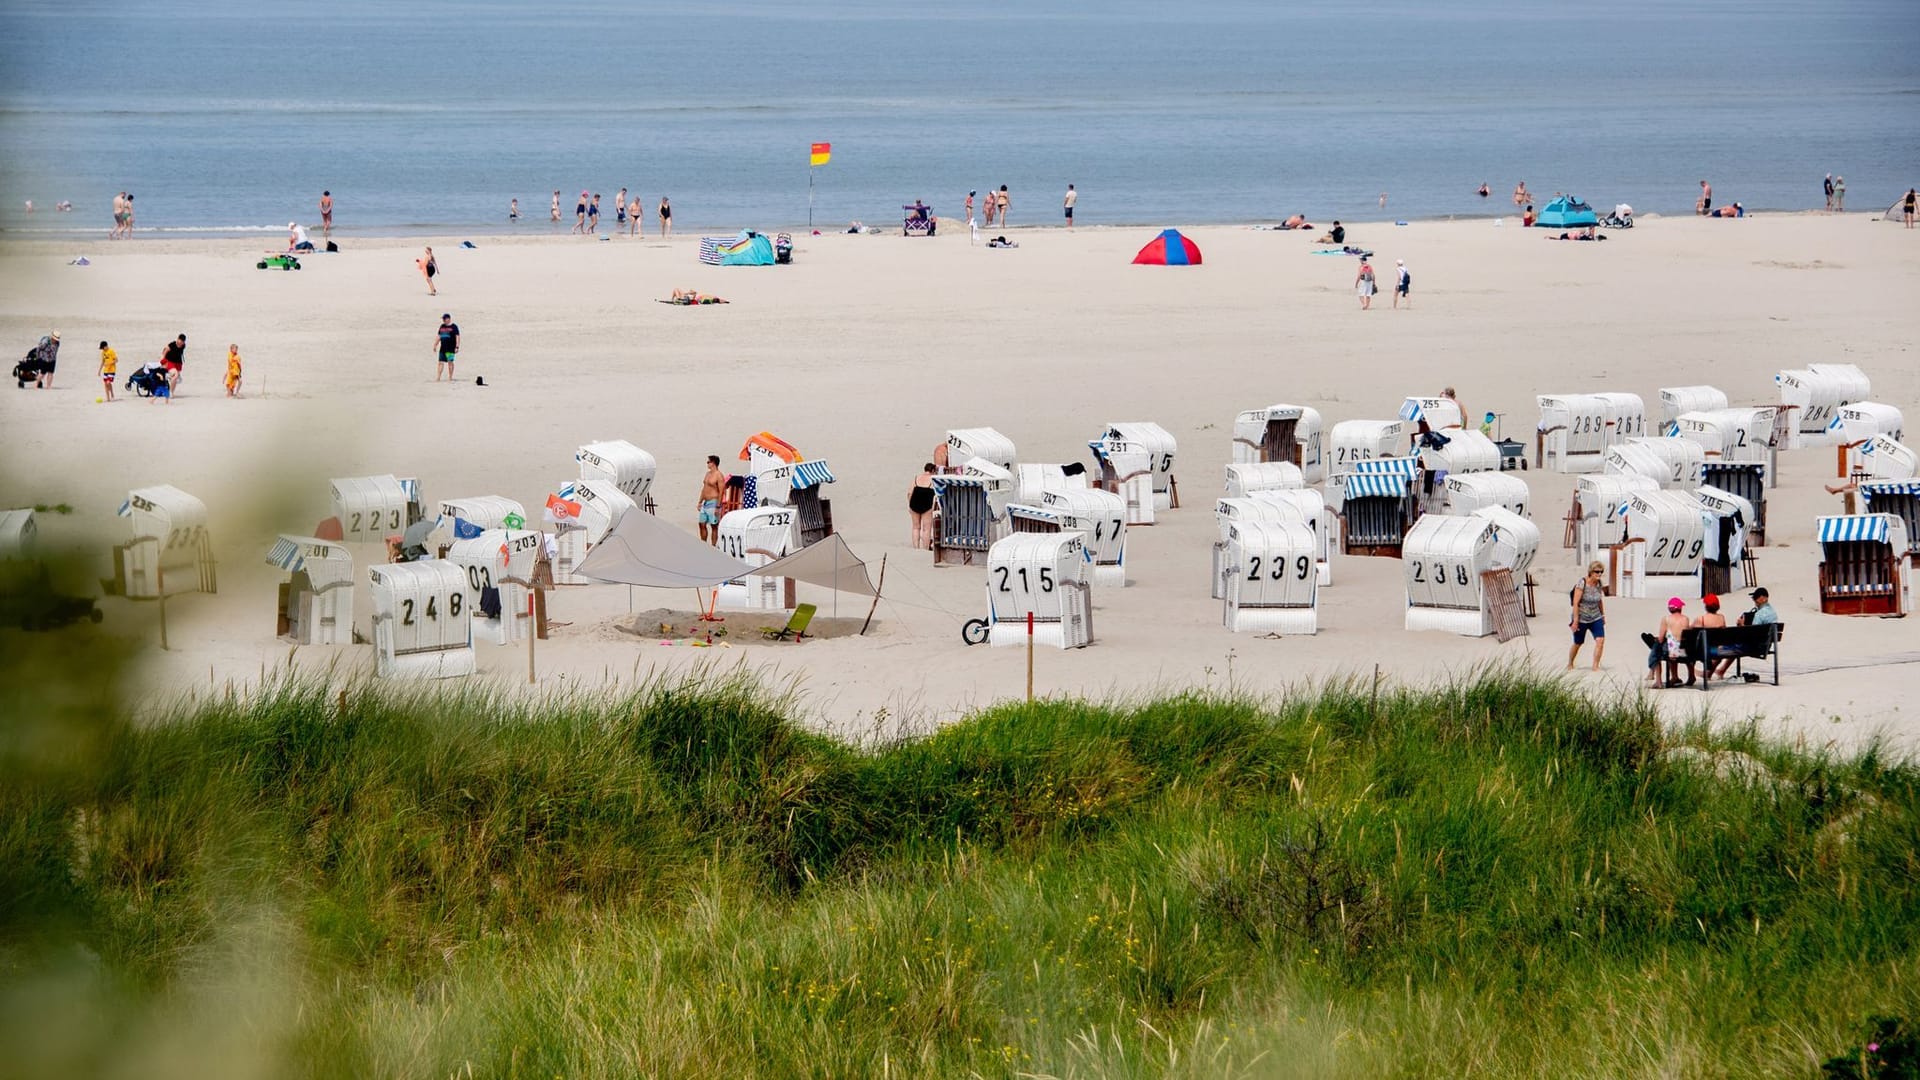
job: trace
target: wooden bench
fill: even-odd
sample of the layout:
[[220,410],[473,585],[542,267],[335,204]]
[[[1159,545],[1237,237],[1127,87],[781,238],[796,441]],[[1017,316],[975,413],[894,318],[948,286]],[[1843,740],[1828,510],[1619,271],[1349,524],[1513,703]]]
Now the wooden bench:
[[1714,667],[1724,660],[1733,658],[1735,675],[1743,675],[1742,666],[1745,659],[1762,660],[1771,659],[1773,685],[1779,686],[1779,656],[1778,643],[1784,632],[1783,622],[1758,625],[1732,625],[1722,628],[1691,628],[1682,633],[1681,644],[1687,662],[1701,665],[1702,672],[1699,684],[1703,691],[1708,689]]

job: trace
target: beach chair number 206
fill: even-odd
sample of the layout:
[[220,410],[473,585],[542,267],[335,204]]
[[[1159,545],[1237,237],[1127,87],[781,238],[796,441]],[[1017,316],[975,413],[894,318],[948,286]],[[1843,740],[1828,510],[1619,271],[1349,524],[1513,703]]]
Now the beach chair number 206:
[[[1310,556],[1302,555],[1295,558],[1295,576],[1300,580],[1304,580],[1313,572],[1314,564]],[[1272,580],[1278,581],[1284,579],[1286,572],[1286,562],[1283,556],[1272,561],[1269,575]],[[1250,557],[1250,571],[1245,580],[1252,582],[1260,580],[1263,557],[1256,555]]]
[[[461,612],[462,595],[459,591],[447,594],[447,613],[450,618],[457,618]],[[409,626],[415,625],[415,601],[409,598],[401,601],[403,615],[402,624]],[[437,621],[439,617],[436,605],[437,597],[429,596],[422,614],[425,619]]]
[[[996,567],[1000,575],[998,590],[1003,593],[1012,593],[1009,582],[1011,573],[1017,572],[1023,593],[1031,594],[1032,590],[1028,575],[1028,568],[1022,567],[1015,571],[1005,566]],[[1038,568],[1038,577],[1041,593],[1051,593],[1054,589],[1053,567],[1043,566]]]

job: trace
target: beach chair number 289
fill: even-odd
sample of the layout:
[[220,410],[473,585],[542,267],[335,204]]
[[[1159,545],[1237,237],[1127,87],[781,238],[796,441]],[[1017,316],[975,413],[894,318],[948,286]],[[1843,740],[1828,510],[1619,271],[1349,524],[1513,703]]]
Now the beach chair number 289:
[[[1052,567],[1043,566],[1038,568],[1037,575],[1041,592],[1050,594],[1054,589],[1054,581]],[[1000,577],[998,591],[1011,594],[1010,580],[1013,569],[1005,566],[997,567]],[[1032,590],[1027,568],[1022,567],[1017,569],[1022,592],[1031,594]]]
[[[1302,555],[1295,558],[1295,577],[1304,581],[1313,570],[1313,560],[1308,556]],[[1284,579],[1286,572],[1286,562],[1284,558],[1272,560],[1269,573],[1271,579],[1277,581]],[[1260,580],[1263,556],[1250,556],[1250,570],[1246,580],[1252,582]]]
[[[460,614],[463,596],[459,591],[447,594],[447,612],[449,617],[457,618]],[[409,626],[415,625],[415,601],[410,598],[401,600],[402,616],[402,624]],[[437,621],[439,616],[437,606],[437,596],[428,596],[424,610],[421,613],[425,619]]]

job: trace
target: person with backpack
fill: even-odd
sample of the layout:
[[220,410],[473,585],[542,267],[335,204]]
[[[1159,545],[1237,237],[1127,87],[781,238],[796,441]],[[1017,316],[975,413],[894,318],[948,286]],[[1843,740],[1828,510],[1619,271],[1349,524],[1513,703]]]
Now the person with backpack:
[[1367,258],[1363,255],[1360,261],[1356,278],[1356,290],[1361,310],[1370,310],[1372,297],[1376,294],[1376,282],[1374,270]]
[[1404,260],[1396,260],[1397,272],[1397,278],[1392,307],[1397,310],[1403,298],[1411,308],[1410,289],[1410,273],[1407,269]]

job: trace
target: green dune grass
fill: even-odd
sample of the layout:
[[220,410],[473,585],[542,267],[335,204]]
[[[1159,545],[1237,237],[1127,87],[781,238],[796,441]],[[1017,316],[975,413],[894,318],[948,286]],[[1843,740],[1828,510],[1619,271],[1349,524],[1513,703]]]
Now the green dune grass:
[[535,704],[474,689],[398,691],[287,682],[251,699],[205,702],[138,725],[85,698],[45,704],[8,727],[0,829],[1,1038],[12,1075],[469,1076],[1808,1076],[1863,1042],[1870,1015],[1919,1016],[1916,769],[1877,754],[1814,757],[1739,736],[1667,732],[1642,702],[1592,703],[1555,684],[1492,670],[1440,689],[1382,694],[1337,685],[1270,703],[1202,693],[1125,706],[1058,701],[995,708],[919,739],[855,748],[789,722],[794,704],[743,681],[713,677]]

